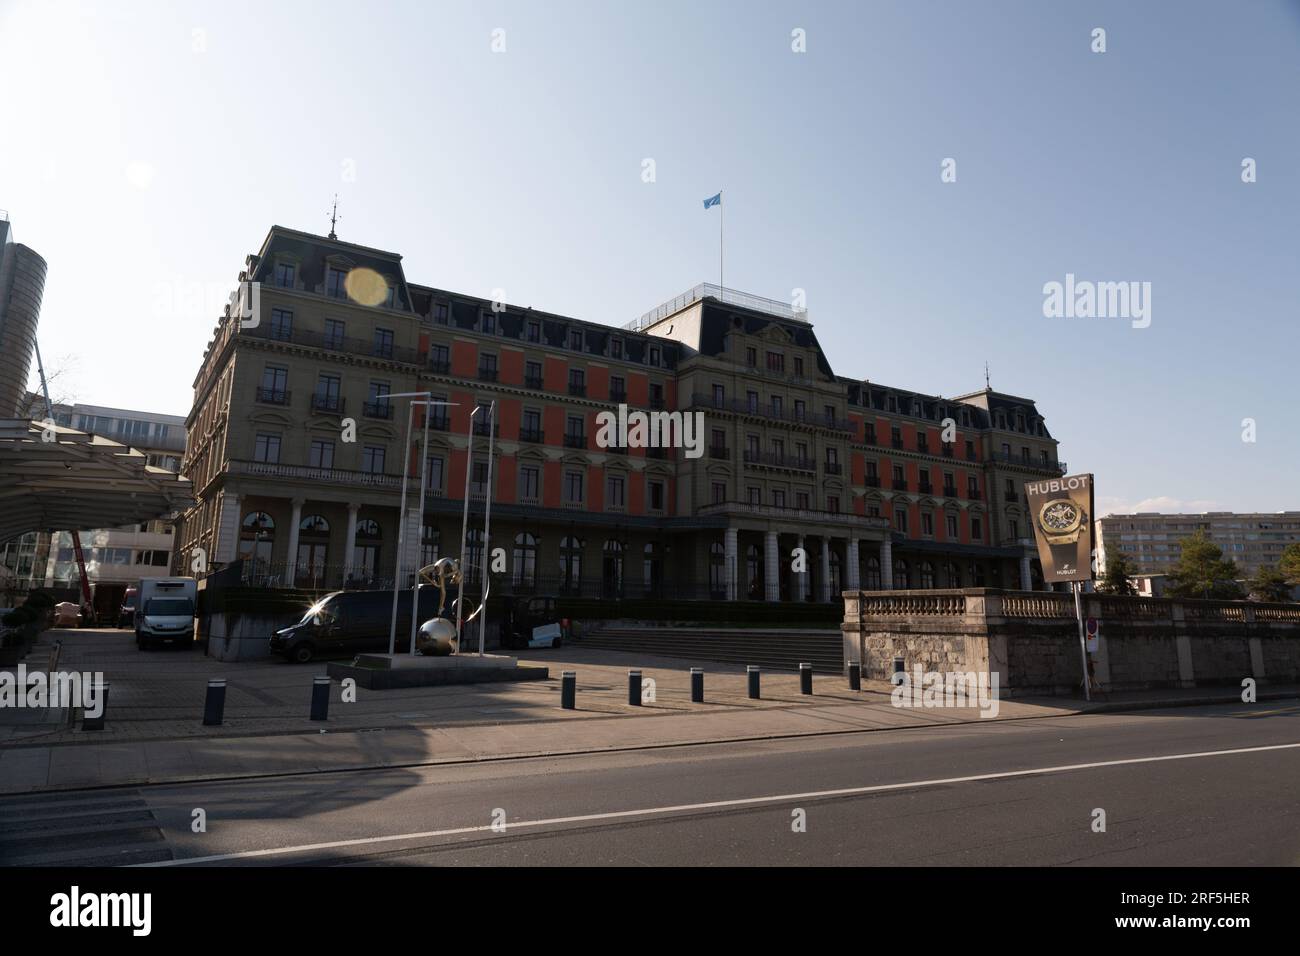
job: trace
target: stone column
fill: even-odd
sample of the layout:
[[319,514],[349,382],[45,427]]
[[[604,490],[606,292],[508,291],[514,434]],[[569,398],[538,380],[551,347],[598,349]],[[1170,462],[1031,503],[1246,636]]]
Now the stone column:
[[795,576],[795,582],[796,599],[802,602],[807,600],[809,588],[807,565],[806,543],[804,535],[798,535],[797,546],[801,552],[804,569]]
[[821,553],[821,575],[820,600],[824,603],[830,603],[832,599],[830,564],[830,554],[832,539],[826,536],[822,536]]
[[288,545],[288,552],[286,558],[283,585],[289,587],[293,587],[296,579],[297,556],[300,531],[302,507],[305,499],[297,497],[292,500],[292,512],[290,522]]
[[359,504],[348,504],[348,516],[344,544],[344,558],[342,563],[343,567],[340,584],[346,584],[347,580],[353,569],[355,560],[355,547]]
[[779,601],[780,597],[779,582],[779,565],[780,559],[777,532],[769,530],[766,534],[765,547],[764,574],[765,596],[766,601]]
[[737,600],[738,564],[738,532],[736,528],[728,527],[724,532],[724,573],[726,581],[726,600],[730,602]]
[[1022,552],[1020,560],[1020,575],[1021,589],[1027,591],[1033,590],[1032,574],[1031,567],[1031,556],[1030,551],[1026,550]]
[[845,583],[847,590],[855,591],[860,589],[859,556],[859,540],[855,537],[849,537],[847,545],[847,557],[846,562],[847,566]]
[[240,496],[229,492],[223,492],[217,521],[215,553],[211,557],[212,561],[227,563],[235,560],[238,554],[238,541],[240,530]]
[[885,536],[880,545],[879,559],[881,566],[881,590],[892,590],[894,586],[892,560],[892,540],[887,531]]

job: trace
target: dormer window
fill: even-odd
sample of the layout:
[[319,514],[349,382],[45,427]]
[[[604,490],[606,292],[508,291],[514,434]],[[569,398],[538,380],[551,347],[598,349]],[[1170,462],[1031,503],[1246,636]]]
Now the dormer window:
[[274,274],[275,282],[276,286],[283,288],[293,288],[295,284],[296,270],[294,264],[281,262],[276,264]]
[[385,306],[392,309],[396,303],[396,287],[392,285],[388,285],[385,300]]
[[573,350],[578,351],[582,351],[583,347],[583,338],[581,330],[570,330],[569,335],[569,347]]
[[540,342],[541,336],[541,326],[540,322],[534,321],[529,321],[527,328],[527,341],[535,343]]
[[434,321],[438,324],[445,325],[449,324],[449,307],[448,303],[442,302],[434,303],[433,314]]
[[659,347],[655,346],[651,346],[649,350],[649,364],[654,367],[659,367],[661,364],[661,351]]
[[485,334],[495,334],[496,330],[496,314],[490,310],[482,313],[480,325],[481,331]]
[[612,358],[620,359],[623,358],[623,343],[621,339],[617,338],[612,338],[610,344],[610,353]]

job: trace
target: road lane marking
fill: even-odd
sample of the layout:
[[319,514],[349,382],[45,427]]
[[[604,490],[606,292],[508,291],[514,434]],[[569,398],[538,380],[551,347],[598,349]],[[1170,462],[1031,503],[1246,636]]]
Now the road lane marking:
[[[1024,777],[1091,769],[1293,749],[1300,749],[1300,742],[1244,748],[1132,758],[983,774],[808,792],[735,799],[511,822],[506,825],[506,832],[518,829],[596,822],[815,799],[860,795],[954,784]],[[137,864],[141,867],[167,867],[251,859],[281,855],[480,833],[501,833],[491,824],[281,847]]]

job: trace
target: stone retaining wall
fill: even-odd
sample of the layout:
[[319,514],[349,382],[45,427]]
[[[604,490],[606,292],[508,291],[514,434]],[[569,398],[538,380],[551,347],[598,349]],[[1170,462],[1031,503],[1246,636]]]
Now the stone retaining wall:
[[[965,589],[916,591],[844,592],[845,615],[842,627],[845,670],[850,661],[861,661],[865,678],[888,679],[896,657],[902,657],[909,672],[917,665],[928,671],[997,671],[1002,694],[1080,693],[1083,668],[1073,596],[1065,593]],[[1097,650],[1090,655],[1094,677],[1104,691],[1209,685],[1240,685],[1243,678],[1252,677],[1260,684],[1300,681],[1300,605],[1117,597],[1090,593],[1083,596],[1084,616],[1098,619],[1100,633]]]

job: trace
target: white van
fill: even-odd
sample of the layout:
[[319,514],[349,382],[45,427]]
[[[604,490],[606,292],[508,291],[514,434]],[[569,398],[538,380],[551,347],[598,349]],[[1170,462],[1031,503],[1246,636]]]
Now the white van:
[[168,641],[192,643],[194,639],[194,621],[197,596],[197,580],[187,577],[159,577],[142,579],[138,585],[135,624],[136,643],[139,648],[145,650]]

